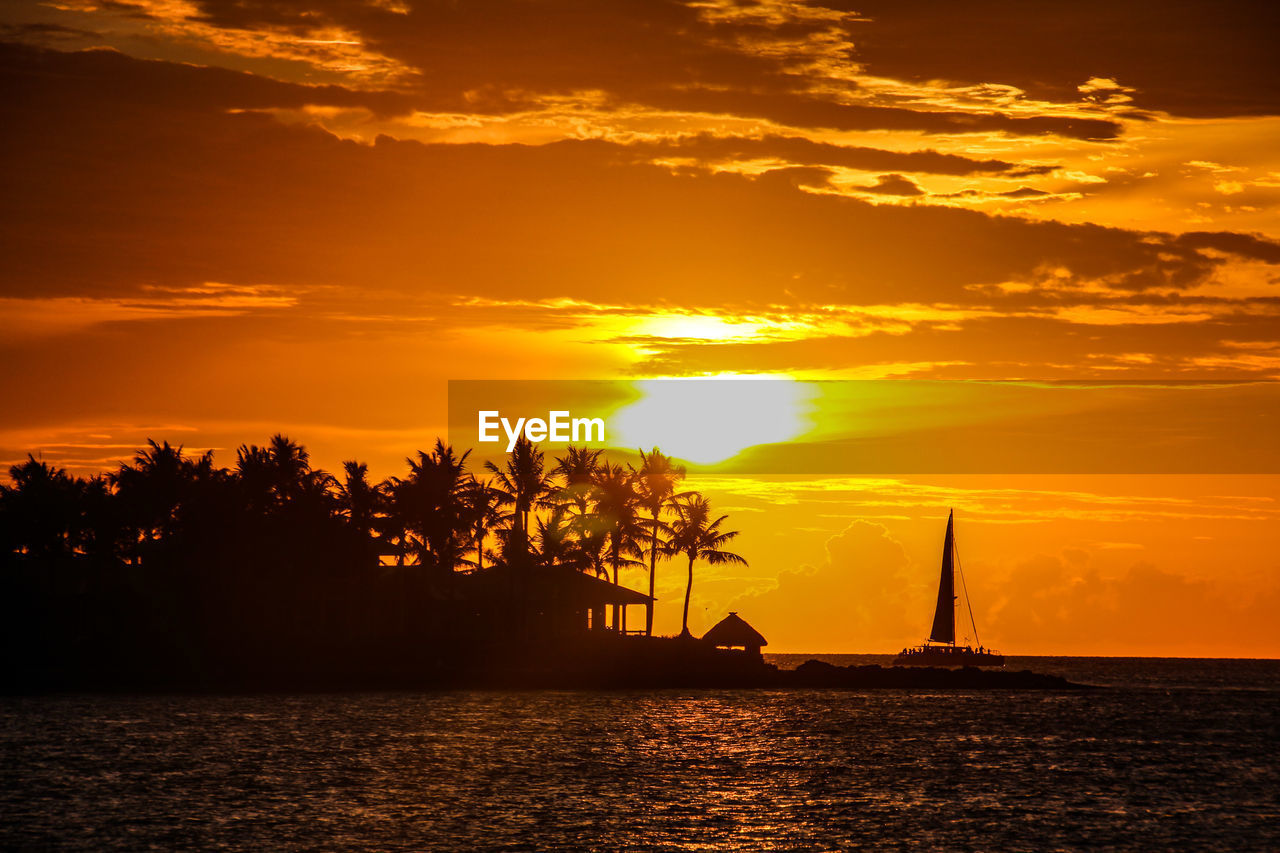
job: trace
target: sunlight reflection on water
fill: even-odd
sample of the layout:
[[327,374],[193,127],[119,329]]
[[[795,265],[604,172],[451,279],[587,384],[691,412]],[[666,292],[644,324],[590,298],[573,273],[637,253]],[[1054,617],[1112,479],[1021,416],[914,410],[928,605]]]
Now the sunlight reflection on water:
[[964,848],[1130,847],[1261,848],[1279,845],[1280,786],[1271,747],[1280,693],[1184,689],[1108,691],[1088,694],[784,691],[513,692],[203,697],[53,697],[4,700],[0,847],[360,847],[377,849],[678,847],[692,849]]

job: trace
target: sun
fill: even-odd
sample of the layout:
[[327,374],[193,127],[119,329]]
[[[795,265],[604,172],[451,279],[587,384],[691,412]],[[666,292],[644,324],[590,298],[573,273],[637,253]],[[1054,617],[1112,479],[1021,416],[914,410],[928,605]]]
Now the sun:
[[658,447],[665,453],[694,463],[710,465],[726,461],[752,446],[789,441],[810,429],[813,393],[810,385],[787,377],[735,375],[707,378],[639,380],[634,384],[642,396],[610,416],[610,443],[626,447]]

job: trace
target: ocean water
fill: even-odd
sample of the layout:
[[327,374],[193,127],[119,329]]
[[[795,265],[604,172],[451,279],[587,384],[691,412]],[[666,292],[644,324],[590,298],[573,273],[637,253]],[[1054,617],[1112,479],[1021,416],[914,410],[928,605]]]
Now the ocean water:
[[[545,691],[226,696],[57,696],[0,699],[0,849],[521,849],[1046,850],[1051,849],[1280,850],[1280,778],[1276,755],[1280,718],[1280,662],[1016,658],[1011,664],[1111,686],[1095,692],[761,691]],[[867,662],[869,658],[828,657],[833,663]]]

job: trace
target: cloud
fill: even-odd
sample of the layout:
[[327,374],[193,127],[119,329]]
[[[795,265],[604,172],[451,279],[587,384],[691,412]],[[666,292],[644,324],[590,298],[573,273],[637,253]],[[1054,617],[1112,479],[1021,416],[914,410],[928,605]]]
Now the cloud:
[[[1280,506],[1263,479],[1250,476],[1230,480],[1223,490],[1240,489],[1244,494],[1206,494],[1198,478],[1190,478],[1191,491],[1134,492],[1131,478],[1095,477],[1047,477],[1043,475],[1016,475],[921,478],[858,476],[782,477],[696,476],[689,485],[739,501],[757,500],[762,507],[792,505],[821,517],[854,518],[876,522],[888,519],[921,518],[940,523],[946,519],[937,515],[939,507],[951,507],[961,515],[999,526],[1018,526],[1067,519],[1106,524],[1120,522],[1167,522],[1178,526],[1207,520],[1262,522],[1267,527],[1280,522]],[[1151,474],[1145,481],[1174,482],[1178,478]]]
[[[836,165],[791,165],[761,176],[670,168],[650,162],[681,151],[695,157],[777,155],[781,160],[912,163],[942,171],[1012,166],[1012,160],[975,160],[928,151],[893,152],[771,135],[748,139],[702,135],[657,141],[570,140],[543,145],[425,144],[383,137],[368,145],[340,140],[312,125],[282,125],[267,114],[236,109],[370,95],[330,87],[295,86],[246,74],[139,60],[104,51],[68,54],[14,48],[0,70],[8,90],[23,94],[3,104],[5,160],[24,164],[0,177],[6,199],[0,293],[9,298],[156,299],[157,288],[182,289],[213,281],[242,286],[271,281],[297,288],[331,287],[356,294],[333,315],[404,318],[435,314],[460,292],[498,301],[564,299],[647,310],[668,305],[727,314],[819,316],[806,328],[733,343],[619,327],[589,339],[642,349],[633,368],[684,374],[706,370],[861,369],[1049,377],[1118,367],[1151,375],[1200,368],[1209,376],[1271,371],[1269,359],[1222,349],[1219,340],[1267,340],[1275,316],[1263,278],[1280,257],[1276,242],[1256,234],[1197,231],[1180,235],[1028,220],[939,207],[883,205],[809,191],[826,185]],[[1248,273],[1249,289],[1214,283],[1244,262],[1261,265]],[[910,193],[915,182],[898,171],[884,173],[880,187]],[[575,311],[542,312],[540,321],[571,329]],[[1145,364],[1105,361],[1108,354],[1149,353]]]
[[[411,94],[418,108],[428,112],[519,113],[551,98],[592,94],[616,110],[644,109],[754,118],[796,128],[919,130],[926,133],[999,133],[1103,140],[1117,138],[1122,127],[1108,115],[1063,114],[1032,114],[1025,103],[1018,110],[942,108],[922,102],[900,107],[869,96],[851,74],[856,68],[849,13],[811,5],[758,7],[672,2],[622,2],[603,4],[572,0],[527,5],[477,0],[468,3],[356,4],[326,0],[299,3],[204,0],[188,6],[148,0],[133,0],[103,7],[146,22],[146,36],[209,46],[269,73],[297,81],[307,78],[287,65],[296,64],[361,88],[393,88]],[[119,44],[145,51],[146,41],[137,37]]]
[[[149,400],[145,364],[167,364],[166,388],[195,380],[264,421],[272,409],[311,424],[351,415],[332,398],[346,396],[368,411],[466,363],[479,370],[567,371],[687,373],[796,370],[977,377],[1110,375],[1214,377],[1275,374],[1275,353],[1225,345],[1274,339],[1275,305],[1266,276],[1274,276],[1275,244],[1262,235],[1197,231],[1185,235],[1027,220],[949,209],[874,204],[810,192],[834,169],[884,165],[883,175],[935,174],[968,181],[967,169],[1027,168],[1016,157],[965,157],[932,150],[892,151],[765,133],[743,139],[727,134],[568,140],[545,145],[424,144],[383,137],[368,145],[339,139],[312,124],[284,125],[259,109],[319,102],[362,104],[392,113],[406,106],[402,95],[293,84],[250,74],[138,59],[106,51],[68,54],[14,47],[0,68],[6,90],[20,94],[1,104],[4,158],[23,167],[3,173],[1,298],[67,310],[7,315],[5,394],[30,403],[8,418],[89,418],[129,403],[166,417],[220,416],[198,393],[184,391],[163,405]],[[271,281],[297,302],[286,310],[217,304],[180,304],[207,281],[245,288]],[[697,162],[723,156],[774,156],[791,165],[771,178],[655,165],[653,160],[681,152]],[[382,367],[376,377],[361,376],[331,355],[336,340]],[[252,361],[299,378],[287,395],[242,366]],[[692,334],[671,319],[682,311],[713,318],[713,334]],[[524,301],[549,308],[455,306],[459,293],[504,305]],[[1224,276],[1244,259],[1259,266],[1234,285]],[[394,416],[430,419],[428,402],[416,401]],[[41,330],[61,330],[55,345]]]
[[44,22],[34,22],[17,24],[0,24],[0,41],[11,41],[50,46],[97,37],[101,34],[91,30]]
[[1024,135],[1055,135],[1084,140],[1111,140],[1121,135],[1121,125],[1108,119],[1049,116],[1018,116],[999,113],[917,109],[838,102],[823,98],[792,94],[773,94],[739,91],[687,89],[653,94],[644,102],[662,108],[760,118],[792,128],[816,128],[845,131],[890,130],[956,134],[1006,133]]
[[[1058,317],[1054,311],[1023,314],[1010,310],[1007,316],[959,316],[955,321],[927,320],[909,325],[909,335],[903,328],[877,328],[840,335],[822,331],[802,338],[689,343],[652,341],[647,346],[648,356],[635,366],[636,372],[672,375],[785,372],[801,374],[872,378],[887,375],[1006,379],[1011,377],[1077,379],[1125,372],[1134,378],[1179,377],[1202,379],[1276,375],[1272,357],[1257,353],[1242,356],[1231,340],[1264,341],[1273,336],[1277,305],[1268,301],[1266,311],[1254,313],[1229,304],[1212,305],[1196,314],[1146,317],[1140,312],[1070,312]],[[1146,361],[1101,363],[1097,358],[1136,352],[1148,354]]]
[[918,185],[900,174],[886,174],[878,177],[874,185],[857,187],[863,192],[900,196],[918,196],[924,194]]
[[911,605],[920,603],[925,591],[909,577],[910,562],[902,543],[890,536],[887,529],[878,523],[856,520],[826,542],[826,561],[816,567],[778,567],[776,583],[766,589],[741,595],[729,602],[728,609],[737,611],[775,643],[785,638],[786,647],[793,650],[823,651],[835,649],[896,650],[916,635],[922,618]]
[[1011,15],[1007,4],[993,0],[962,5],[936,2],[908,7],[878,0],[858,4],[863,20],[851,21],[857,60],[870,75],[924,83],[939,80],[1013,85],[1033,97],[1064,101],[1077,94],[1124,94],[1138,108],[1198,118],[1280,114],[1280,79],[1270,71],[1280,13],[1276,7],[1243,1],[1163,7],[1093,0],[1072,4],[1068,13],[1053,4],[1020,9]]
[[1242,258],[1260,260],[1272,264],[1280,264],[1280,242],[1258,235],[1223,232],[1212,232],[1194,231],[1181,234],[1173,242],[1178,245],[1198,250],[1209,249],[1232,254]]
[[[981,607],[980,624],[986,634],[1008,651],[1018,649],[1096,655],[1122,647],[1134,653],[1212,655],[1234,648],[1267,648],[1275,644],[1274,609],[1280,605],[1280,589],[1273,587],[1253,596],[1241,597],[1230,584],[1190,578],[1144,561],[1136,562],[1118,576],[1106,576],[1090,565],[1075,565],[1055,555],[1040,555],[1020,562],[1007,577],[980,579],[974,593],[990,604]],[[1195,626],[1195,630],[1172,632],[1169,626]]]
[[290,308],[298,305],[298,295],[283,288],[264,286],[239,286],[208,283],[198,286],[176,289],[147,287],[144,294],[134,298],[89,298],[76,296],[21,298],[0,298],[0,307],[5,317],[4,338],[8,344],[21,339],[72,334],[100,324],[215,317],[235,317],[257,310]]
[[382,116],[409,112],[411,101],[401,93],[382,91],[361,91],[334,85],[312,85],[289,83],[254,74],[221,68],[135,58],[107,48],[67,52],[44,50],[26,45],[0,42],[0,71],[8,91],[16,94],[16,105],[28,115],[39,113],[73,120],[81,114],[99,115],[106,111],[130,108],[154,112],[183,113],[299,107],[307,105],[360,106]]
[[[1066,264],[1085,277],[1130,274],[1129,284],[1195,282],[1219,262],[1173,240],[1115,229],[1019,221],[957,210],[884,208],[798,190],[791,180],[755,180],[737,175],[678,175],[650,165],[617,163],[620,146],[566,142],[543,146],[425,145],[382,138],[373,146],[342,142],[312,127],[283,127],[264,115],[225,112],[239,106],[314,100],[327,93],[239,74],[129,59],[115,54],[43,54],[36,75],[28,65],[3,69],[24,98],[6,104],[5,157],[25,165],[4,177],[10,249],[2,286],[12,295],[118,291],[140,281],[183,286],[200,281],[303,281],[317,285],[377,281],[388,290],[456,291],[463,280],[481,293],[509,297],[594,297],[604,270],[615,298],[653,300],[655,283],[695,305],[721,302],[725,275],[734,276],[737,299],[774,301],[786,290],[795,301],[838,293],[848,303],[959,298],[966,284],[1024,278],[1046,262]],[[926,239],[930,252],[913,250]]]
[[1018,189],[998,194],[1007,198],[1036,198],[1051,195],[1044,191],[1029,187],[1023,186]]
[[777,159],[794,165],[843,167],[857,170],[912,172],[952,175],[1005,174],[1020,176],[1049,173],[1055,166],[1020,164],[998,159],[976,159],[953,154],[944,154],[933,150],[897,151],[861,146],[851,146],[820,142],[803,137],[768,134],[758,138],[701,133],[667,140],[629,142],[625,149],[653,157],[694,157],[711,163],[738,160]]

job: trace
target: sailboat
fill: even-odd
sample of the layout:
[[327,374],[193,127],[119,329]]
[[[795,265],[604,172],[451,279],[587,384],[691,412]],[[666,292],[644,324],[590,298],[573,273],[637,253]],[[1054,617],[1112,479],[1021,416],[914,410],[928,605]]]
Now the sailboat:
[[1004,657],[997,652],[979,645],[975,648],[968,645],[956,646],[956,613],[958,597],[955,593],[955,574],[959,566],[961,583],[964,590],[973,639],[978,644],[978,635],[955,542],[954,529],[954,515],[952,510],[947,521],[937,601],[932,627],[928,639],[923,645],[903,650],[894,660],[894,665],[925,666],[1004,666]]

